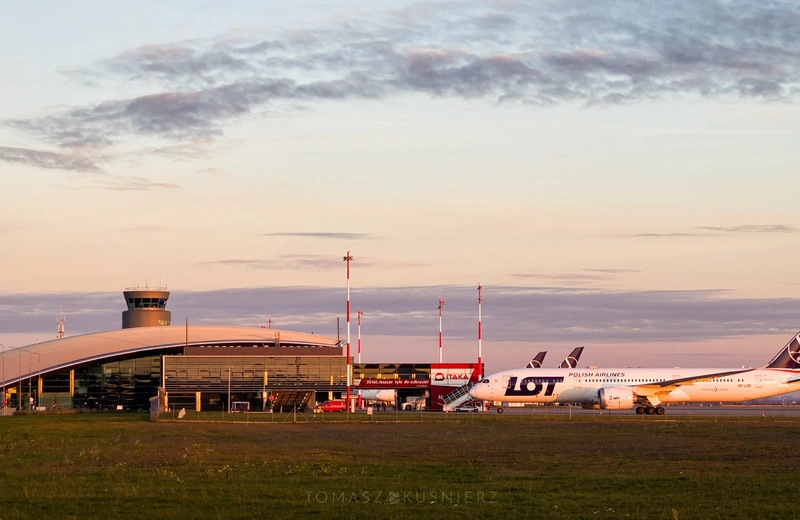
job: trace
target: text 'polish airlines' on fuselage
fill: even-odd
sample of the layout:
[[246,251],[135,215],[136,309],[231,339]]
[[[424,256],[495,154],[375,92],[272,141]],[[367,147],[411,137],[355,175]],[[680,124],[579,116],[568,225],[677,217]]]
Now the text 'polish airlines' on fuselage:
[[574,368],[546,369],[510,369],[486,376],[470,390],[470,396],[475,399],[513,403],[573,403],[615,410],[636,408],[638,414],[664,414],[662,403],[703,402],[738,402],[769,397],[800,390],[800,332],[765,367],[755,369],[751,368],[729,369],[721,368],[699,369],[662,368],[578,369]]

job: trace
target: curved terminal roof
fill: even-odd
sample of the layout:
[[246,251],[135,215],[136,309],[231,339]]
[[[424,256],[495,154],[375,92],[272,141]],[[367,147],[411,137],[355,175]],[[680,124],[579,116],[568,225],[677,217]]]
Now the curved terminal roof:
[[309,347],[330,347],[339,346],[336,338],[284,330],[242,327],[216,326],[160,326],[133,328],[68,337],[34,344],[5,351],[0,379],[7,386],[32,376],[107,359],[136,356],[188,346],[274,346],[278,337],[280,346]]

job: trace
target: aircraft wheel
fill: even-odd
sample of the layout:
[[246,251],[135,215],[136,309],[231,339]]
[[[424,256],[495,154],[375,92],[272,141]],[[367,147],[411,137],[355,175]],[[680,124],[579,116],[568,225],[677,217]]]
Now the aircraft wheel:
[[637,408],[636,406],[635,412],[637,415],[641,415],[645,412],[644,411],[643,407],[639,406]]
[[501,406],[497,408],[497,412],[500,414],[502,414],[504,412],[504,408]]
[[645,408],[645,411],[647,415],[652,415],[656,413],[656,412],[655,408],[649,406]]
[[658,415],[664,415],[665,413],[665,411],[664,407],[660,406],[659,406],[655,408],[655,413]]

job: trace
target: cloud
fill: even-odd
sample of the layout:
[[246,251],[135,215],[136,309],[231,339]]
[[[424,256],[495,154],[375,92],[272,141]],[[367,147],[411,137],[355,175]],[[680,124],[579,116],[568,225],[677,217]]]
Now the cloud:
[[[608,291],[570,288],[539,288],[483,285],[483,334],[485,346],[495,341],[546,342],[585,344],[621,344],[643,342],[687,342],[746,337],[768,334],[791,334],[797,331],[797,316],[800,312],[800,298],[736,298],[723,291]],[[173,322],[182,322],[185,315],[194,324],[261,326],[271,315],[274,327],[336,336],[336,317],[344,323],[345,295],[343,288],[299,287],[261,287],[210,291],[172,291],[167,308],[173,312]],[[474,286],[422,286],[414,287],[351,288],[351,304],[367,313],[365,328],[369,335],[404,337],[429,337],[433,343],[438,334],[437,297],[447,300],[442,322],[446,338],[468,340],[474,338],[477,318],[477,296]],[[54,329],[60,306],[67,315],[69,334],[118,329],[124,302],[119,292],[108,293],[0,294],[0,328],[6,333],[31,333]]]
[[[205,266],[227,266],[258,270],[290,270],[301,271],[325,269],[329,270],[342,268],[342,257],[333,257],[325,255],[297,255],[283,255],[277,258],[269,259],[227,259],[202,262],[196,265]],[[357,257],[353,261],[357,262],[359,268],[377,268],[389,270],[429,267],[428,264],[412,261],[400,260],[372,257],[367,258]]]
[[341,260],[335,257],[320,255],[283,255],[275,259],[226,259],[197,263],[201,266],[230,266],[256,270],[295,270],[303,271],[308,270],[331,269],[341,268]]
[[274,232],[272,233],[264,233],[263,236],[278,237],[318,238],[324,239],[347,240],[367,240],[376,238],[376,236],[371,234],[359,233],[331,232]]
[[662,238],[685,237],[712,236],[714,234],[706,233],[697,233],[675,232],[669,233],[643,233],[631,235],[631,236],[641,238]]
[[326,26],[290,30],[245,42],[242,34],[220,35],[212,38],[137,47],[80,71],[70,71],[70,78],[100,78],[115,85],[135,81],[150,93],[130,98],[108,99],[43,115],[6,120],[5,124],[56,147],[84,151],[84,159],[26,155],[31,164],[46,167],[54,163],[92,172],[96,154],[139,136],[177,142],[219,139],[228,124],[254,115],[284,112],[326,101],[379,100],[415,95],[540,106],[579,104],[587,106],[642,102],[679,97],[732,100],[741,98],[772,102],[793,102],[800,93],[800,43],[795,34],[800,22],[800,4],[786,0],[732,4],[722,0],[688,3],[677,0],[632,4],[614,0],[599,2],[549,2],[500,2],[491,5],[474,1],[416,3],[400,10],[354,15]]
[[642,272],[640,270],[636,269],[606,268],[608,269],[586,269],[583,271],[593,272],[613,274],[622,274]]
[[199,266],[226,266],[241,267],[249,269],[269,269],[273,265],[269,262],[264,260],[242,259],[227,259],[223,260],[207,261],[198,263]]
[[548,281],[563,284],[574,284],[581,285],[598,281],[605,281],[610,279],[609,274],[587,273],[562,273],[558,274],[538,273],[512,273],[511,276],[517,278],[522,278],[535,280]]
[[78,154],[68,153],[62,153],[24,148],[10,147],[0,146],[0,161],[24,165],[39,168],[64,170],[85,173],[103,173],[102,169],[90,158]]
[[91,187],[108,190],[117,191],[145,191],[153,189],[179,189],[179,185],[167,182],[156,181],[136,176],[118,176],[110,177],[110,176],[97,182]]
[[779,224],[762,225],[750,224],[731,226],[726,227],[720,226],[695,226],[694,229],[706,232],[704,233],[679,232],[659,233],[643,233],[630,235],[634,237],[647,238],[668,238],[677,237],[718,236],[724,233],[795,233],[799,231],[795,228],[790,226]]
[[638,270],[632,269],[584,269],[580,272],[568,273],[537,273],[533,272],[525,273],[512,273],[511,277],[533,280],[537,280],[543,283],[551,283],[559,285],[581,286],[593,284],[595,282],[604,282],[613,280],[616,275],[638,272]]
[[116,233],[155,233],[169,231],[172,229],[168,226],[164,225],[142,225],[138,226],[124,228],[119,228],[112,230]]
[[777,224],[775,225],[754,225],[743,225],[728,227],[698,226],[696,229],[712,231],[717,231],[729,233],[795,233],[799,231],[796,228],[789,226]]

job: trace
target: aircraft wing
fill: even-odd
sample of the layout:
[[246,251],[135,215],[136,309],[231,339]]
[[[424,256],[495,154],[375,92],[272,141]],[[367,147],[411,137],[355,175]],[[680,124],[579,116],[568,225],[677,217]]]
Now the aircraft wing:
[[722,377],[748,372],[754,370],[753,368],[747,368],[728,371],[705,374],[650,383],[642,384],[636,386],[637,393],[641,395],[654,395],[680,386]]

